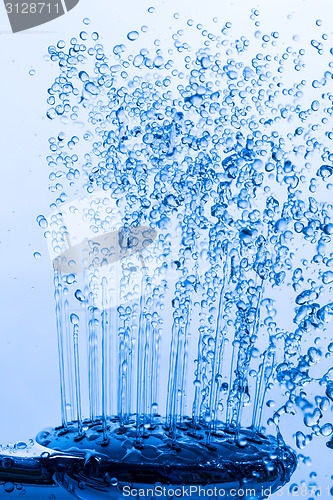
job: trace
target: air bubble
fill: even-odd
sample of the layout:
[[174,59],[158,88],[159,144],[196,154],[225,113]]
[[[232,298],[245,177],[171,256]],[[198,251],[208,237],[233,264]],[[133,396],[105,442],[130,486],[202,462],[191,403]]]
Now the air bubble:
[[327,437],[331,436],[332,432],[333,432],[333,428],[332,424],[328,423],[326,423],[320,428],[320,432],[323,436]]
[[70,320],[73,325],[78,325],[79,323],[79,318],[76,314],[72,313],[70,316]]
[[6,482],[5,484],[4,482],[3,488],[6,493],[10,493],[13,492],[15,487],[13,483],[11,482]]
[[127,34],[127,36],[128,40],[133,41],[137,40],[139,36],[139,33],[136,31],[132,31]]
[[320,104],[318,100],[314,100],[311,105],[311,109],[314,111],[318,111],[320,106]]
[[41,228],[46,229],[48,227],[48,223],[46,219],[43,215],[39,215],[36,219],[37,222]]

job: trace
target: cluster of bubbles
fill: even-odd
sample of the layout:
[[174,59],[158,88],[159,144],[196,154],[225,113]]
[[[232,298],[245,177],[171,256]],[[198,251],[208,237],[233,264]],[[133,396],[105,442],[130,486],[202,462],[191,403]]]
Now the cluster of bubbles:
[[[9,472],[14,462],[14,460],[10,457],[14,456],[31,451],[34,445],[34,440],[30,439],[27,443],[22,441],[15,443],[10,443],[6,445],[0,445],[0,452],[2,456],[1,463],[1,470]],[[15,493],[23,496],[26,492],[24,485],[19,482],[14,482],[10,480],[5,481],[1,481],[1,485],[0,490],[4,493]]]
[[[333,207],[329,198],[333,185],[333,162],[331,120],[333,95],[328,88],[333,76],[333,60],[323,74],[307,83],[302,77],[305,50],[279,44],[279,32],[261,34],[257,10],[251,13],[256,29],[254,40],[230,37],[231,23],[226,23],[216,35],[188,19],[186,29],[176,30],[166,51],[159,40],[155,40],[153,49],[135,49],[140,42],[139,30],[128,33],[126,44],[115,45],[111,54],[106,53],[98,33],[89,31],[87,19],[78,37],[49,46],[49,57],[61,71],[49,89],[47,118],[58,121],[64,129],[49,140],[50,189],[56,197],[50,209],[60,212],[71,197],[100,195],[102,200],[114,200],[120,211],[123,229],[148,227],[157,232],[160,267],[166,267],[166,278],[154,285],[146,276],[140,301],[116,307],[119,369],[119,389],[116,413],[126,420],[132,412],[138,414],[138,432],[157,410],[158,388],[154,384],[162,361],[158,347],[163,330],[171,331],[169,368],[166,401],[166,425],[174,432],[188,410],[189,359],[195,348],[192,416],[195,426],[204,422],[211,434],[222,421],[230,431],[249,425],[255,433],[262,430],[264,412],[278,429],[282,415],[303,412],[303,424],[294,437],[300,451],[316,436],[331,437],[333,426],[325,417],[333,402],[333,369],[329,367],[333,347],[327,326],[333,314],[333,302],[329,302],[333,276],[333,254],[330,247],[333,233]],[[112,217],[102,216],[93,198],[89,216],[91,232],[98,234],[112,230]],[[77,289],[77,275],[68,273],[56,281],[57,291],[75,287],[77,301],[86,304],[91,282],[84,292]],[[59,246],[58,221],[51,224],[41,215],[38,222],[56,250]],[[185,39],[189,29],[198,29],[204,42],[196,52]],[[322,54],[327,48],[327,35],[322,33],[321,41],[312,40],[310,46]],[[130,405],[132,380],[137,380],[137,401]],[[163,308],[172,309],[172,323],[164,321]],[[103,311],[100,320],[90,315],[89,325],[103,324]],[[134,379],[132,366],[135,353],[139,367]],[[174,284],[167,280],[170,270],[177,275]],[[80,320],[72,315],[69,322],[75,327]],[[123,281],[129,271],[123,268]],[[287,84],[292,74],[296,81]]]

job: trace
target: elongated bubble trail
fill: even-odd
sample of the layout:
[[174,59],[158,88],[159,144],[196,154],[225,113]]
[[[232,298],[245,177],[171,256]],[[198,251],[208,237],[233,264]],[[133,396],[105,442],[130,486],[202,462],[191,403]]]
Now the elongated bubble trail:
[[107,304],[106,290],[107,288],[107,280],[103,276],[101,285],[102,287],[102,306],[103,310],[101,314],[102,330],[102,417],[103,437],[103,441],[107,442],[107,414],[108,392],[108,362],[109,358],[108,345],[108,327]]
[[59,367],[60,381],[61,406],[62,422],[63,427],[66,428],[67,426],[66,397],[64,365],[64,334],[62,320],[62,304],[63,300],[62,287],[61,282],[59,282],[59,276],[57,271],[55,271],[54,276],[55,293],[56,315],[57,328],[58,348]]
[[74,365],[75,375],[75,381],[76,403],[76,416],[78,427],[78,438],[81,438],[83,435],[82,414],[81,401],[81,391],[80,372],[79,349],[79,343],[78,345],[79,337],[79,319],[76,314],[72,313],[71,316],[71,322],[73,326]]

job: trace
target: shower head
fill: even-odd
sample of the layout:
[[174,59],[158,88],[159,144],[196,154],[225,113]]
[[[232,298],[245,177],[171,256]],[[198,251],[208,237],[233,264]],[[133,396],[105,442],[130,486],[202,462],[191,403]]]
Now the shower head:
[[240,429],[236,434],[221,424],[215,429],[211,441],[207,442],[207,428],[195,426],[190,418],[184,420],[183,424],[178,426],[176,437],[168,431],[162,419],[156,418],[153,425],[144,428],[141,440],[137,439],[134,418],[125,426],[119,424],[119,419],[115,417],[109,421],[107,442],[102,439],[103,429],[102,420],[84,421],[84,435],[78,436],[76,422],[66,428],[46,429],[38,434],[36,443],[24,446],[21,442],[13,448],[3,448],[0,457],[0,479],[6,492],[25,490],[28,498],[64,498],[65,492],[80,500],[118,499],[128,495],[136,496],[138,491],[148,499],[158,495],[164,498],[170,498],[170,492],[183,492],[181,496],[189,494],[195,500],[215,490],[215,496],[241,498],[245,496],[258,499],[264,498],[288,482],[296,466],[296,456],[291,449],[271,436],[254,433],[248,429]]

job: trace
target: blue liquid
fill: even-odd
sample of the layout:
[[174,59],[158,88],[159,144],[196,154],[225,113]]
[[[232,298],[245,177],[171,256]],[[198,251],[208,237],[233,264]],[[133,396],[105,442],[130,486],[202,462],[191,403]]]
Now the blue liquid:
[[[72,493],[82,498],[102,498],[106,496],[117,498],[125,495],[127,491],[144,490],[149,499],[155,495],[148,490],[166,487],[172,489],[192,486],[191,498],[201,498],[194,488],[217,489],[226,492],[219,495],[228,497],[233,495],[232,489],[247,489],[255,492],[251,497],[264,498],[263,490],[273,492],[288,481],[296,466],[296,457],[290,448],[284,445],[271,436],[255,435],[247,430],[240,431],[236,436],[222,425],[214,432],[211,441],[207,443],[208,428],[196,427],[191,419],[185,419],[182,426],[177,426],[176,435],[166,428],[162,420],[157,417],[154,426],[145,426],[141,440],[137,439],[135,420],[125,426],[119,426],[119,419],[113,417],[108,424],[108,441],[104,441],[104,432],[102,420],[96,423],[84,422],[85,435],[78,438],[76,425],[72,424],[67,431],[62,428],[55,430],[50,429],[42,432],[37,436],[37,441],[43,445],[77,457],[78,463],[64,467],[56,466],[56,481]],[[236,498],[242,497],[241,492]]]
[[[68,128],[50,139],[50,189],[56,193],[47,234],[54,258],[63,430],[85,442],[84,419],[102,427],[101,443],[108,448],[111,437],[108,423],[117,417],[121,429],[129,425],[137,444],[146,438],[144,428],[155,427],[158,410],[164,417],[164,425],[174,443],[189,414],[194,428],[205,428],[205,444],[212,447],[222,422],[235,448],[239,433],[266,434],[266,422],[279,432],[280,422],[298,410],[304,417],[296,433],[296,446],[302,450],[315,435],[329,436],[332,432],[323,416],[331,403],[329,358],[333,349],[325,326],[333,312],[330,301],[332,209],[327,191],[332,190],[333,158],[329,148],[329,91],[307,105],[303,98],[310,86],[298,75],[302,64],[302,52],[293,55],[295,82],[289,86],[284,82],[284,66],[291,49],[273,58],[269,51],[277,44],[278,33],[264,36],[260,51],[244,63],[251,42],[242,37],[229,44],[227,23],[219,36],[210,33],[203,47],[195,53],[178,33],[173,38],[173,51],[186,54],[181,62],[158,49],[132,52],[120,43],[108,55],[94,32],[88,44],[86,31],[67,48],[49,47],[50,60],[59,63],[59,76],[49,90],[47,118],[85,124],[86,129],[74,136]],[[67,212],[78,213],[88,228],[85,237],[79,238]],[[330,77],[326,74],[311,82],[312,88],[325,87]],[[316,396],[310,403],[303,387],[316,384]],[[81,197],[87,199],[84,209],[75,203]],[[147,226],[155,237],[142,236]]]

